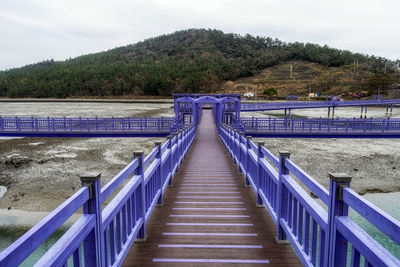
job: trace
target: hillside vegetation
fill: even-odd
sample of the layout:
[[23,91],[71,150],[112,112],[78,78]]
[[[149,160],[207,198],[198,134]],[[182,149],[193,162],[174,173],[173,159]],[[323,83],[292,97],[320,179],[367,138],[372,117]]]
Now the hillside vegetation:
[[[0,72],[0,97],[83,97],[91,96],[106,97],[110,96],[155,95],[167,96],[173,93],[212,93],[218,91],[224,84],[224,90],[231,90],[225,86],[228,81],[236,81],[248,77],[256,77],[272,67],[287,64],[292,61],[318,64],[327,70],[339,67],[351,77],[344,86],[357,90],[374,90],[378,85],[384,89],[398,82],[398,63],[384,58],[364,55],[308,43],[286,43],[276,39],[247,35],[227,34],[217,30],[190,29],[156,37],[131,45],[112,49],[104,52],[82,56],[72,59],[58,62],[51,60],[15,69]],[[306,79],[312,82],[315,77],[312,72],[304,79],[292,74],[288,79],[287,72],[280,76],[279,72],[271,76],[276,80],[285,80]],[[327,82],[321,80],[317,86],[332,87],[332,82],[327,77]],[[343,86],[339,83],[333,86]]]
[[235,81],[227,81],[221,87],[222,92],[238,93],[253,92],[258,97],[274,99],[279,98],[286,98],[287,95],[295,95],[306,96],[310,93],[319,93],[323,99],[327,95],[341,95],[342,98],[354,98],[355,95],[366,97],[376,94],[386,94],[387,97],[396,98],[400,97],[400,79],[399,72],[395,71],[391,72],[374,72],[361,65],[344,65],[337,67],[327,67],[320,64],[304,61],[294,60],[296,61],[287,61],[263,70],[258,74],[253,76],[239,79]]

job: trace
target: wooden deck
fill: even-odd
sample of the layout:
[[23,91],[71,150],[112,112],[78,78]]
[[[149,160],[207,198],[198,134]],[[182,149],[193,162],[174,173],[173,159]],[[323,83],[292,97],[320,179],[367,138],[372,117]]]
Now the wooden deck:
[[218,137],[213,119],[210,111],[203,111],[202,121],[199,125],[196,139],[178,174],[174,179],[174,186],[167,189],[164,198],[164,206],[156,208],[147,227],[147,241],[143,243],[135,243],[132,247],[126,258],[123,266],[221,266],[256,266],[260,265],[273,266],[302,266],[297,257],[289,245],[277,245],[274,240],[276,228],[265,209],[255,207],[256,199],[250,188],[244,187],[243,177],[239,175],[229,156]]

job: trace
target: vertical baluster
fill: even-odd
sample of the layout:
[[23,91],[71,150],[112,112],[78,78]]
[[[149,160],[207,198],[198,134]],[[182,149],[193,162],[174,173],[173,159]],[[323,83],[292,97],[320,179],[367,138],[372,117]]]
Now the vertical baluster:
[[122,242],[124,245],[127,239],[127,231],[128,233],[127,226],[127,206],[126,204],[122,206],[122,210],[121,214],[122,218]]
[[132,231],[132,230],[135,226],[136,222],[135,215],[136,210],[135,209],[135,203],[136,191],[134,191],[130,199],[130,216],[131,224],[130,231]]
[[82,266],[81,250],[81,246],[77,246],[79,247],[74,251],[73,256],[73,266]]
[[303,243],[303,214],[304,212],[303,207],[299,201],[299,212],[298,231],[298,240],[301,246]]
[[115,261],[116,256],[115,243],[116,239],[115,241],[115,219],[114,217],[110,223],[109,227],[110,235],[110,264],[113,265]]
[[298,222],[298,202],[297,198],[293,197],[293,232],[296,237],[298,237],[298,226],[297,228]]
[[325,232],[320,226],[319,247],[319,266],[324,266],[325,262],[325,256],[326,258],[325,249],[326,243],[325,236]]
[[316,265],[316,260],[317,242],[318,230],[318,226],[317,222],[313,219],[312,220],[312,231],[311,248],[311,261],[314,266]]
[[105,266],[108,266],[109,264],[109,232],[108,227],[106,227],[103,232],[104,248],[103,252],[104,254],[104,260]]
[[276,118],[274,118],[273,123],[273,132],[277,131],[276,130]]
[[355,266],[359,267],[360,265],[360,254],[357,249],[356,250],[353,246],[351,252],[351,262],[350,266]]
[[247,139],[246,148],[246,156],[245,173],[245,186],[250,186],[249,177],[250,172],[251,154],[250,156],[251,147],[250,143],[252,138],[251,136],[247,136],[246,139]]
[[293,229],[293,200],[293,196],[291,192],[289,190],[288,193],[288,205],[287,216],[287,220],[289,227],[289,228]]
[[50,131],[50,119],[48,115],[47,118],[47,131]]
[[157,193],[158,189],[161,189],[161,193],[157,203],[157,206],[162,206],[163,204],[163,190],[162,192],[163,184],[163,178],[162,180],[163,175],[162,170],[163,172],[162,163],[161,142],[155,142],[155,146],[157,149],[157,153],[155,157],[155,159],[159,161],[159,166],[158,166],[156,171],[155,172],[155,180],[158,181],[157,189],[155,190]]
[[121,251],[122,246],[121,229],[121,211],[119,211],[116,215],[116,246],[117,252],[116,250],[117,256]]
[[309,255],[310,255],[309,247],[310,239],[310,215],[305,209],[305,223],[304,230],[305,228],[304,235],[304,250],[308,256]]

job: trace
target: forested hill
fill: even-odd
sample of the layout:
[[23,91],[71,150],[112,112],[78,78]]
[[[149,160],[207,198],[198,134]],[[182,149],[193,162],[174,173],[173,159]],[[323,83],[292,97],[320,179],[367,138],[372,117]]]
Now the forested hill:
[[276,39],[248,35],[226,34],[218,30],[190,29],[156,37],[131,45],[112,49],[101,53],[91,54],[64,61],[58,62],[52,60],[30,65],[20,68],[0,72],[0,96],[15,97],[72,97],[95,96],[152,95],[168,95],[179,92],[208,93],[214,92],[226,81],[252,76],[258,74],[264,69],[286,61],[299,60],[321,64],[327,67],[350,65],[355,62],[374,73],[397,71],[396,63],[383,58],[358,54],[309,43],[286,43]]

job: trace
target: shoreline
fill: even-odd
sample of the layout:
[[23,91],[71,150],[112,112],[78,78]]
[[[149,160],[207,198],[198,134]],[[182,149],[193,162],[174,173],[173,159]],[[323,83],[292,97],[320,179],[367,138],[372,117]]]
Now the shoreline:
[[173,98],[161,99],[105,99],[96,99],[85,98],[79,99],[69,98],[65,99],[51,98],[0,98],[0,103],[145,103],[149,104],[170,103],[174,103]]

